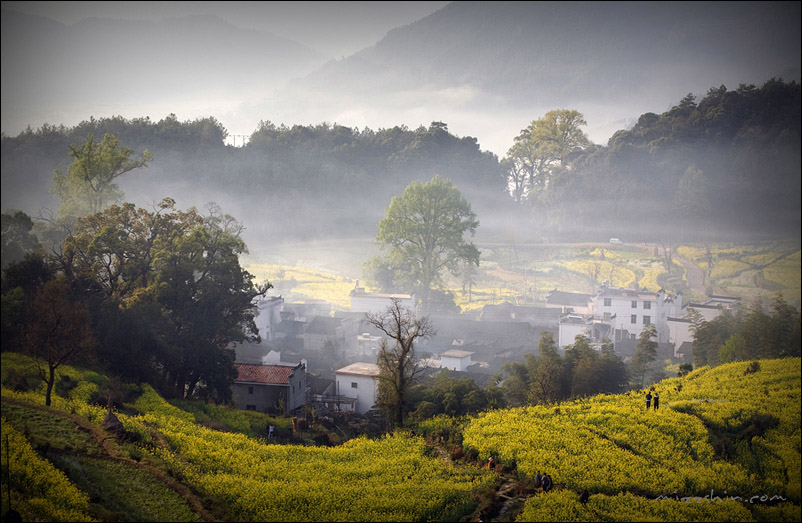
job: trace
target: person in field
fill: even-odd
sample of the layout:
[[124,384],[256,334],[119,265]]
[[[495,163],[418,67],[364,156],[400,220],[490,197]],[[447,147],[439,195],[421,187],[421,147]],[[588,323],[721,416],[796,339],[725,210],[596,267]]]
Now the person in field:
[[658,410],[659,406],[659,396],[656,392],[653,399],[653,406],[654,410]]
[[548,474],[544,474],[543,481],[542,480],[543,487],[542,487],[544,492],[548,492],[552,489],[553,485],[552,479],[550,475]]
[[651,391],[647,391],[646,398],[645,396],[646,402],[646,410],[648,410],[649,409],[651,405],[652,397]]

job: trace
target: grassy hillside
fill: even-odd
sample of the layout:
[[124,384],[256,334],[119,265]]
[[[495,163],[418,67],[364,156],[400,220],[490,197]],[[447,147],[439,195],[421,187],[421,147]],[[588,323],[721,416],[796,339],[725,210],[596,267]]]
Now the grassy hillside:
[[[399,433],[374,440],[360,437],[336,447],[276,444],[238,432],[230,424],[217,431],[197,423],[197,415],[166,402],[147,385],[141,386],[141,394],[116,413],[126,430],[125,439],[108,438],[100,427],[107,409],[90,401],[103,379],[94,373],[68,368],[63,372],[79,385],[53,398],[53,407],[45,410],[41,387],[33,381],[34,390],[16,391],[6,386],[19,385],[25,372],[25,359],[15,354],[3,353],[3,433],[15,431],[11,469],[12,506],[28,520],[180,521],[205,519],[256,521],[388,521],[411,520],[441,521],[458,520],[472,513],[477,503],[471,493],[490,486],[494,478],[484,470],[455,469],[438,457],[430,456],[423,439]],[[61,483],[69,485],[70,505],[58,499],[46,506],[41,506]],[[55,466],[64,471],[58,485],[47,482]],[[223,414],[206,409],[204,415],[222,425]],[[7,460],[3,453],[3,488],[5,493]],[[127,484],[138,473],[137,486]],[[54,419],[60,430],[48,428]],[[4,496],[3,511],[9,510]]]
[[[521,521],[605,520],[606,516],[618,521],[632,517],[683,520],[702,519],[744,521],[761,515],[766,506],[753,510],[753,499],[787,500],[795,506],[770,509],[800,514],[800,358],[760,361],[758,365],[739,363],[700,369],[684,377],[665,380],[653,387],[662,399],[660,410],[645,410],[644,391],[596,397],[553,406],[541,406],[489,412],[470,421],[464,432],[464,445],[477,449],[481,458],[493,455],[531,476],[538,471],[548,472],[563,490],[528,499]],[[675,499],[711,496],[722,499],[705,505],[711,510],[703,518],[696,512],[700,503],[677,503]],[[578,494],[587,489],[591,495],[587,506],[578,503]],[[661,495],[675,501],[660,500]]]
[[[705,521],[795,521],[800,517],[800,359],[770,360],[699,369],[684,377],[666,380],[654,386],[662,399],[660,411],[644,410],[642,392],[598,397],[558,405],[492,411],[465,421],[462,443],[466,453],[484,460],[491,455],[507,467],[503,473],[476,466],[476,462],[446,460],[433,451],[424,437],[401,432],[374,439],[360,437],[334,447],[267,442],[257,428],[267,422],[282,423],[259,414],[187,402],[166,402],[148,385],[121,387],[129,392],[114,411],[127,432],[116,439],[100,426],[106,414],[104,395],[114,384],[98,373],[67,367],[63,369],[51,408],[44,408],[43,387],[30,373],[27,359],[14,353],[2,353],[2,512],[8,511],[7,476],[10,472],[11,506],[27,520],[176,521],[223,520],[258,521],[463,521],[475,519],[482,502],[510,469],[522,480],[540,470],[550,473],[558,487],[551,493],[531,492],[517,521]],[[676,500],[712,494],[719,499],[700,502]],[[579,503],[579,493],[586,488],[591,494],[587,504]],[[279,427],[289,432],[286,419]]]

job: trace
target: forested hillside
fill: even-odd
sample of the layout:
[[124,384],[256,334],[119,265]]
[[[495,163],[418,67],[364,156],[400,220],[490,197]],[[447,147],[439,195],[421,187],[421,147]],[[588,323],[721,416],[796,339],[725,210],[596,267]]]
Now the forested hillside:
[[687,95],[666,113],[644,113],[632,129],[618,131],[605,146],[590,145],[572,154],[553,174],[553,183],[516,207],[506,188],[507,164],[482,148],[475,138],[457,136],[448,131],[447,123],[435,122],[418,128],[356,129],[335,124],[287,125],[264,121],[243,148],[223,145],[227,130],[214,117],[182,122],[171,115],[160,120],[112,118],[86,121],[73,128],[47,126],[2,139],[2,209],[21,209],[34,216],[42,205],[53,208],[54,202],[48,193],[54,168],[67,166],[69,145],[83,142],[88,134],[112,133],[125,145],[139,151],[147,149],[154,155],[149,167],[118,180],[128,199],[145,206],[173,196],[180,208],[214,201],[245,224],[250,245],[287,238],[371,236],[391,197],[412,181],[426,181],[438,174],[453,181],[475,209],[480,221],[479,232],[538,239],[560,234],[563,239],[598,239],[622,235],[628,240],[708,241],[712,239],[799,236],[801,85],[774,79],[761,86],[741,85],[737,89],[711,88],[702,98]]
[[800,223],[800,184],[802,165],[799,145],[802,111],[800,84],[773,79],[761,86],[741,85],[733,91],[723,86],[712,88],[700,99],[690,94],[663,114],[645,113],[633,128],[617,132],[606,146],[577,158],[569,171],[562,174],[551,189],[542,194],[538,203],[552,218],[558,228],[569,229],[594,225],[628,231],[628,225],[642,224],[636,236],[643,238],[648,227],[653,235],[675,240],[709,241],[717,237],[731,237],[736,234],[799,237]]

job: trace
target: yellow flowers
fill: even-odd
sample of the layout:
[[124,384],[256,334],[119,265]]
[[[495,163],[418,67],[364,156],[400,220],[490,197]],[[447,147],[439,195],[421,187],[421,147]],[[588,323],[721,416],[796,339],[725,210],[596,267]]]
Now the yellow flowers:
[[3,484],[9,476],[12,492],[13,508],[21,514],[23,521],[96,521],[88,514],[89,506],[89,497],[79,490],[65,475],[48,461],[38,456],[25,437],[2,418],[3,449],[2,456]]
[[671,499],[655,499],[633,495],[628,493],[611,496],[599,494],[591,495],[586,504],[580,503],[578,495],[570,491],[557,491],[530,498],[517,522],[550,521],[617,521],[621,522],[656,521],[708,521],[712,522],[725,521],[753,521],[751,514],[744,504],[734,500],[724,499],[720,501],[695,500],[678,501]]
[[[680,497],[703,495],[712,491],[754,495],[757,487],[769,495],[779,495],[799,503],[800,496],[800,358],[761,361],[761,371],[744,375],[748,363],[738,363],[696,370],[684,378],[666,380],[655,386],[663,401],[660,411],[644,411],[641,392],[597,397],[560,405],[558,415],[554,409],[541,406],[493,411],[472,419],[464,430],[464,445],[478,449],[481,459],[491,455],[508,462],[515,461],[520,471],[532,477],[538,471],[550,473],[556,485],[579,492],[587,488],[590,492],[614,495],[623,492],[637,493],[647,498],[678,492]],[[724,461],[711,444],[710,429],[741,435],[757,419],[771,419],[764,416],[777,417],[777,425],[739,444],[730,460]],[[572,512],[572,504],[565,500],[559,511],[538,496],[527,502],[528,520],[588,520],[585,513]],[[696,516],[675,514],[663,520],[693,520]],[[699,519],[715,520],[718,516],[699,513]],[[649,517],[651,508],[631,520]],[[740,516],[727,512],[729,520],[737,521]]]
[[145,414],[144,419],[162,432],[174,450],[174,457],[161,450],[158,457],[167,460],[198,488],[225,500],[242,519],[260,521],[351,521],[456,520],[473,510],[471,491],[492,481],[488,475],[478,472],[461,472],[450,467],[440,459],[426,456],[423,439],[402,434],[387,436],[377,441],[359,438],[333,448],[264,444],[240,434],[223,433],[204,428],[168,414],[172,407],[156,400],[148,390],[149,397],[137,406],[150,405],[152,411]]

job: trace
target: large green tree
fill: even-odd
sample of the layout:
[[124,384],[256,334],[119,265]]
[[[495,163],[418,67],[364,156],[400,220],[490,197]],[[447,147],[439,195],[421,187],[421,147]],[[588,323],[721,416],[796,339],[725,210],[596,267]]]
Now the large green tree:
[[134,150],[120,145],[119,140],[111,134],[105,134],[102,142],[97,142],[93,134],[89,134],[82,145],[70,145],[69,156],[74,159],[65,173],[58,169],[54,172],[52,193],[60,199],[59,215],[63,217],[69,216],[78,217],[90,215],[100,211],[112,204],[122,200],[123,194],[114,181],[122,175],[140,167],[146,166],[153,156],[146,149],[139,158],[132,157]]
[[532,398],[535,404],[551,403],[561,398],[561,393],[563,378],[563,363],[558,351],[557,345],[551,332],[542,331],[538,347],[538,361],[531,388]]
[[579,127],[588,125],[582,114],[575,110],[553,110],[548,112],[540,119],[532,121],[529,126],[522,130],[514,140],[514,145],[508,150],[507,157],[501,162],[507,171],[509,186],[513,197],[518,203],[532,198],[534,194],[546,189],[551,183],[556,172],[567,167],[573,154],[588,147],[591,143],[587,136]]
[[251,275],[240,266],[238,256],[247,250],[239,235],[242,229],[236,220],[213,207],[205,217],[194,209],[185,212],[175,209],[172,199],[165,199],[154,212],[127,203],[79,220],[75,233],[66,240],[58,258],[60,266],[69,280],[89,289],[102,304],[95,309],[111,324],[132,327],[137,334],[124,341],[99,323],[97,328],[105,334],[102,338],[124,343],[105,346],[101,357],[108,365],[132,357],[138,360],[129,362],[134,367],[142,365],[143,358],[159,373],[161,391],[174,396],[191,396],[201,387],[219,400],[226,400],[230,394],[230,384],[234,377],[233,354],[228,348],[230,343],[259,338],[254,322],[254,298],[265,293],[270,285],[255,286]]
[[3,270],[12,263],[20,261],[28,255],[42,248],[37,237],[33,234],[34,222],[28,215],[21,211],[3,213],[0,217],[0,227],[2,230],[2,245],[0,253],[0,259]]
[[442,276],[446,269],[456,276],[465,268],[463,264],[468,263],[478,266],[480,251],[465,237],[474,235],[479,223],[470,205],[460,192],[449,180],[436,176],[427,183],[414,182],[406,187],[402,194],[393,198],[386,212],[386,216],[380,222],[376,241],[384,249],[388,249],[386,266],[394,275],[394,281],[415,291],[421,299],[426,309],[429,305],[431,290],[442,286]]

